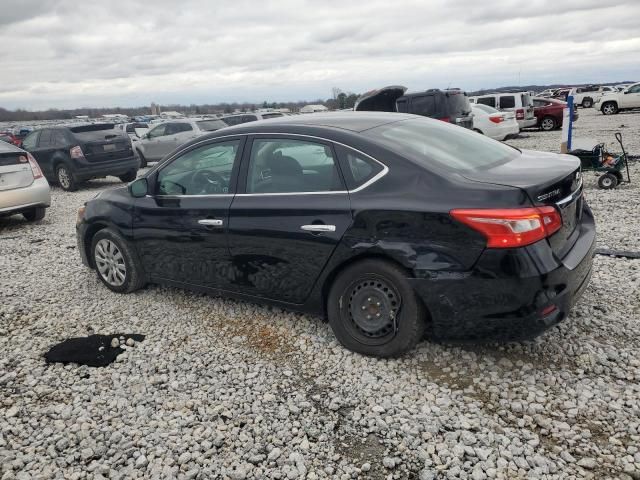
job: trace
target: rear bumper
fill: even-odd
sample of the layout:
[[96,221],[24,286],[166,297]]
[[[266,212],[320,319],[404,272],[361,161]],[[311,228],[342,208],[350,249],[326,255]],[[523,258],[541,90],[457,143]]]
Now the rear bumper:
[[562,260],[556,259],[546,239],[526,247],[515,249],[487,249],[470,272],[433,272],[409,280],[414,289],[428,307],[431,315],[432,333],[435,338],[454,340],[519,340],[533,338],[564,319],[588,285],[591,273],[593,254],[595,246],[595,226],[590,209],[585,206],[583,221],[580,225],[580,234],[575,244]]
[[130,171],[139,169],[139,159],[133,155],[120,159],[93,163],[86,161],[75,161],[73,167],[73,172],[74,178],[78,181],[87,180],[91,178],[102,177],[110,175],[113,176],[120,176]]
[[534,116],[533,118],[527,119],[517,120],[518,124],[520,128],[527,128],[536,126],[537,122],[537,120]]
[[23,212],[38,207],[50,207],[50,190],[49,185],[46,179],[43,177],[35,180],[30,186],[0,192],[0,215],[10,215]]

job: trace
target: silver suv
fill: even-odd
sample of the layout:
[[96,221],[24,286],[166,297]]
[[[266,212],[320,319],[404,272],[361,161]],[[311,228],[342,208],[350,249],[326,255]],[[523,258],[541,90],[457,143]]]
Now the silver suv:
[[140,167],[146,167],[148,162],[157,162],[181,145],[186,142],[201,135],[226,127],[226,123],[219,119],[181,119],[167,121],[150,127],[150,130],[145,134],[134,144],[136,151],[140,159]]

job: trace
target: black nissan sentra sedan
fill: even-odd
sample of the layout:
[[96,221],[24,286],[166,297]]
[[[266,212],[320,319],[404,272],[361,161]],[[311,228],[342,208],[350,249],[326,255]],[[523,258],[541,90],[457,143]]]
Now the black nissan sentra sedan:
[[397,356],[413,348],[426,334],[439,339],[519,339],[532,337],[564,319],[589,282],[595,238],[594,217],[583,196],[579,160],[570,156],[519,150],[456,126],[423,117],[397,113],[344,112],[287,117],[222,129],[182,145],[142,177],[124,187],[102,192],[78,211],[77,238],[83,263],[96,270],[99,278],[113,292],[132,292],[151,282],[268,303],[326,316],[339,342],[353,351],[380,356]]

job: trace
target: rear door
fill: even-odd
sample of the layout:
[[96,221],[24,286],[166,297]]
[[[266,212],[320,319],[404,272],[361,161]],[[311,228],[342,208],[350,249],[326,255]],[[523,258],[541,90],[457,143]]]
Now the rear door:
[[55,178],[55,173],[53,170],[53,155],[55,151],[55,141],[53,129],[45,129],[47,128],[41,130],[37,140],[37,144],[33,149],[29,150],[32,154],[42,169],[47,178]]
[[231,205],[229,223],[229,244],[231,253],[233,273],[231,281],[235,291],[256,296],[298,304],[306,300],[318,277],[352,220],[349,197],[341,174],[335,152],[330,142],[309,137],[277,135],[251,137],[244,156],[240,179],[243,190],[239,190]]

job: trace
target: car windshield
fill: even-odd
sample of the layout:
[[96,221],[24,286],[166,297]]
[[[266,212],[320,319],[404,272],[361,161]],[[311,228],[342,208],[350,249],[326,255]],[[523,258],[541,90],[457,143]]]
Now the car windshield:
[[426,118],[417,118],[383,125],[363,132],[364,135],[412,161],[420,165],[437,167],[456,172],[465,172],[483,169],[506,163],[516,158],[520,155],[519,151],[499,142],[495,141],[464,128],[435,120]]
[[205,120],[196,122],[200,130],[205,131],[214,131],[228,126],[224,121],[215,119],[210,120]]

